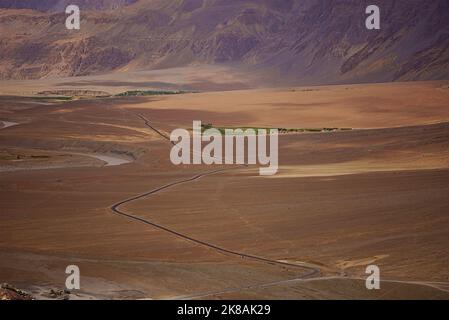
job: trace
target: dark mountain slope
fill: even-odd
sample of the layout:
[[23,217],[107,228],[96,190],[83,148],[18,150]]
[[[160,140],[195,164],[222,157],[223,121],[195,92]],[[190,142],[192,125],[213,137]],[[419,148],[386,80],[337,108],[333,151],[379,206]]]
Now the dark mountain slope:
[[[449,0],[376,0],[381,10],[381,30],[366,30],[365,25],[365,7],[372,2],[361,0],[181,0],[140,0],[135,3],[110,11],[82,10],[82,26],[80,31],[69,31],[64,28],[65,15],[61,13],[37,12],[26,10],[2,10],[0,14],[0,27],[3,31],[0,41],[1,57],[0,74],[2,78],[34,78],[50,76],[72,76],[124,70],[136,70],[183,66],[191,64],[226,64],[243,67],[250,71],[268,73],[284,81],[300,83],[324,83],[438,79],[449,78]],[[47,1],[47,8],[53,8],[64,1]],[[0,4],[15,2],[0,0]],[[113,1],[118,5],[126,1]]]

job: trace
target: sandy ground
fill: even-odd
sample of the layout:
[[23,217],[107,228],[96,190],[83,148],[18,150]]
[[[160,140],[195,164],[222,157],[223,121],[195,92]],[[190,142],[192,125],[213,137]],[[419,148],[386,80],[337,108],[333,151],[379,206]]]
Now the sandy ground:
[[[378,128],[430,124],[448,120],[447,111],[447,102],[449,98],[449,82],[433,82],[417,83],[404,83],[319,87],[246,90],[227,92],[213,92],[160,98],[155,103],[151,104],[151,109],[158,109],[161,115],[167,119],[180,118],[176,114],[190,112],[190,114],[201,113],[203,120],[218,126],[235,125],[259,126],[289,128]],[[134,108],[141,108],[141,105],[133,105]]]
[[[75,264],[81,268],[81,290],[71,293],[71,299],[123,298],[127,299],[208,298],[292,299],[351,298],[394,299],[448,299],[449,266],[449,200],[449,115],[447,82],[430,82],[200,93],[167,97],[117,98],[46,103],[15,97],[0,97],[0,120],[19,124],[0,131],[0,168],[20,168],[0,172],[1,217],[0,222],[0,282],[7,282],[40,298],[48,298],[50,289],[64,290],[66,265]],[[110,209],[114,203],[176,181],[213,169],[207,166],[173,166],[169,160],[170,144],[145,125],[138,114],[144,115],[163,133],[179,127],[190,127],[193,119],[218,125],[283,127],[287,128],[348,127],[355,131],[280,135],[280,172],[275,177],[259,177],[256,167],[240,168],[208,176],[187,184],[182,184],[122,206],[126,212],[195,238],[231,250],[294,264],[306,264],[320,269],[320,274],[309,280],[302,279],[305,269],[259,262],[231,255],[191,242],[137,221],[113,214]],[[381,268],[382,290],[367,291],[362,280],[366,266],[375,263]],[[115,166],[106,166],[99,155],[131,161]]]

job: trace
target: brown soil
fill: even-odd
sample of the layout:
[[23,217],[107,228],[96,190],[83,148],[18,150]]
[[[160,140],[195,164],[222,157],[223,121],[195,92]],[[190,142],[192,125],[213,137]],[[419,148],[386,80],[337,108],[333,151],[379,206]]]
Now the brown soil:
[[[72,293],[70,298],[90,299],[97,298],[153,299],[186,297],[270,299],[367,298],[385,299],[449,298],[445,285],[432,282],[449,282],[449,216],[449,128],[447,124],[449,93],[441,89],[443,83],[409,83],[411,84],[323,87],[314,90],[296,89],[208,93],[165,97],[119,98],[43,103],[26,98],[1,97],[0,119],[21,124],[0,130],[0,155],[17,153],[51,157],[31,160],[19,170],[0,172],[1,217],[0,222],[0,282],[7,282],[40,298],[48,298],[47,292],[64,290],[66,265],[77,264],[81,271],[81,291]],[[307,263],[321,269],[321,274],[314,281],[291,280],[301,278],[305,270],[238,258],[185,240],[137,221],[113,214],[110,209],[112,204],[171,182],[189,178],[200,172],[216,169],[206,166],[173,166],[169,159],[170,144],[145,125],[137,114],[144,114],[156,128],[168,133],[174,128],[191,126],[191,120],[201,120],[218,125],[296,127],[349,127],[362,129],[345,132],[290,134],[280,136],[280,172],[275,177],[260,177],[256,167],[238,168],[171,188],[123,206],[127,212],[190,236],[227,249],[291,263]],[[118,154],[135,157],[135,162],[107,168],[93,159],[68,156],[73,152]],[[383,281],[381,291],[367,292],[361,279],[368,264],[379,264]],[[42,169],[42,162],[53,161],[59,155],[59,168]],[[12,159],[2,159],[0,167],[16,165]]]

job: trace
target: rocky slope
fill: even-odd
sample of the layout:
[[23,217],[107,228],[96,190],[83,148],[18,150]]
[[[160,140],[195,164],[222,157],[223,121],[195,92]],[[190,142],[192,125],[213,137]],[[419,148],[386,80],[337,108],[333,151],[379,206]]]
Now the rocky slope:
[[0,0],[0,8],[31,9],[41,11],[57,11],[64,12],[66,7],[71,4],[79,5],[81,9],[96,10],[107,10],[116,9],[129,4],[136,2],[138,0]]
[[27,293],[24,292],[10,285],[5,283],[6,284],[1,284],[0,289],[0,301],[5,300],[33,300],[33,297]]
[[[7,79],[39,78],[53,76],[71,76],[95,74],[113,71],[136,70],[183,66],[193,64],[224,64],[270,75],[274,79],[295,83],[326,83],[445,79],[449,77],[449,2],[445,0],[377,0],[376,4],[381,8],[381,30],[366,30],[365,25],[365,7],[372,2],[361,0],[160,0],[152,0],[82,1],[86,6],[82,13],[81,31],[65,30],[65,13],[51,11],[66,4],[66,0],[29,1],[0,1],[0,13],[0,78]],[[47,11],[19,10],[12,7],[24,7]]]

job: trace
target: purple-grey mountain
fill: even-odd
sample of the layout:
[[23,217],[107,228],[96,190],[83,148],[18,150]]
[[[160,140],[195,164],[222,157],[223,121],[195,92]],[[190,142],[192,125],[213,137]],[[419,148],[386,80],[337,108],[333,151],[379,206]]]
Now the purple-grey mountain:
[[[381,11],[381,30],[367,30],[365,26],[365,8],[373,1],[355,0],[136,0],[94,1],[82,0],[12,1],[0,0],[0,79],[39,78],[53,76],[73,76],[133,70],[186,66],[192,64],[225,64],[256,72],[263,72],[283,81],[312,84],[321,83],[366,82],[441,79],[449,79],[449,0],[375,0]],[[81,31],[66,30],[64,6],[69,3],[81,6]]]

